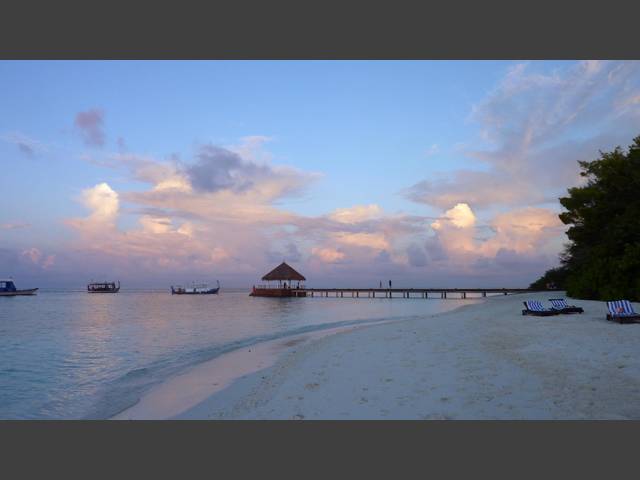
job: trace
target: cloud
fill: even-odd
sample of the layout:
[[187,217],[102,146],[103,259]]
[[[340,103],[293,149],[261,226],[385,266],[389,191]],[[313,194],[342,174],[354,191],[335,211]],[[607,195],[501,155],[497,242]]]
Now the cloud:
[[447,176],[440,176],[433,180],[422,180],[404,191],[406,197],[414,202],[428,204],[439,208],[443,208],[460,203],[470,204],[477,208],[482,208],[497,205],[519,205],[531,202],[541,202],[545,200],[544,191],[532,189],[525,178],[514,178],[503,172],[497,171],[491,172],[460,169]]
[[40,154],[45,153],[48,151],[47,147],[40,142],[24,134],[17,132],[13,132],[1,136],[0,138],[6,142],[16,145],[20,152],[29,157],[34,157]]
[[4,224],[0,224],[0,229],[10,230],[14,230],[27,228],[31,227],[31,224],[27,223],[6,223]]
[[24,257],[30,259],[31,263],[37,264],[42,256],[42,254],[40,250],[34,247],[31,247],[33,248],[23,250],[21,254]]
[[371,233],[361,232],[357,233],[339,232],[330,236],[335,242],[343,244],[380,250],[385,250],[390,248],[390,244],[383,233]]
[[[556,212],[545,208],[527,207],[499,213],[492,218],[488,225],[478,223],[472,210],[465,204],[459,204],[443,213],[441,218],[432,224],[434,235],[425,242],[426,251],[431,261],[431,269],[435,265],[450,272],[457,272],[469,275],[484,271],[494,273],[499,272],[520,275],[526,274],[535,275],[541,273],[555,263],[557,255],[557,238],[563,233],[563,227]],[[512,270],[517,266],[519,271]]]
[[424,249],[415,243],[408,246],[407,253],[409,265],[416,267],[425,267],[428,263],[428,259],[426,253]]
[[445,212],[444,217],[435,221],[430,225],[436,230],[442,229],[443,222],[447,221],[457,228],[465,228],[473,226],[475,223],[476,219],[475,215],[467,203],[459,203]]
[[280,249],[272,250],[267,251],[267,257],[270,263],[275,263],[283,261],[292,262],[299,262],[303,259],[302,254],[297,246],[293,243],[290,242],[286,244]]
[[382,213],[382,209],[376,204],[371,204],[369,205],[357,205],[352,207],[336,209],[329,216],[329,218],[337,222],[343,223],[352,224],[380,217]]
[[189,164],[182,164],[181,169],[185,174],[193,188],[201,192],[213,193],[224,190],[236,193],[243,193],[253,191],[259,191],[274,199],[294,194],[306,186],[311,177],[293,169],[285,167],[276,167],[266,164],[260,164],[242,158],[240,154],[224,148],[212,145],[202,145],[196,153],[196,162]]
[[56,255],[52,254],[46,255],[42,251],[35,247],[31,247],[31,248],[23,250],[20,255],[23,258],[28,260],[33,266],[37,266],[44,270],[47,270],[52,267],[55,263],[56,259]]
[[240,191],[248,189],[251,185],[250,177],[252,172],[246,170],[252,170],[249,165],[244,166],[241,157],[237,154],[223,148],[210,145],[206,145],[201,147],[196,156],[198,161],[194,164],[185,167],[185,171],[192,185],[197,189],[201,191],[212,192],[225,189],[231,189],[235,191]]
[[[274,205],[281,198],[299,192],[317,176],[283,166],[267,163],[259,164],[227,148],[205,145],[197,148],[194,161],[186,162],[173,155],[165,161],[131,153],[111,155],[88,159],[94,164],[117,169],[125,168],[133,179],[147,184],[147,188],[115,192],[106,182],[84,190],[79,200],[91,211],[86,218],[69,219],[66,223],[78,231],[77,249],[111,257],[116,265],[148,271],[209,271],[213,268],[226,268],[239,274],[265,268],[265,250],[281,258],[301,259],[302,255],[295,245],[290,229],[295,228],[299,217]],[[121,229],[116,226],[120,215],[137,215],[137,227]],[[311,255],[308,241],[305,245],[305,257]],[[134,206],[121,209],[120,202]],[[255,157],[265,157],[254,151]]]
[[104,112],[100,109],[89,109],[89,110],[77,113],[74,122],[80,133],[86,145],[101,147],[105,145],[104,122]]
[[[168,233],[171,229],[171,219],[167,217],[155,217],[148,215],[144,215],[140,217],[139,222],[142,226],[143,230],[146,231],[157,234],[162,233]],[[187,234],[191,233],[188,227],[181,232]]]
[[438,144],[433,143],[425,152],[425,156],[428,157],[430,157],[436,155],[440,150]]
[[101,222],[109,223],[114,221],[119,209],[119,199],[118,195],[107,183],[103,182],[94,186],[94,187],[83,190],[82,195],[83,202],[85,206],[92,210],[91,218]]
[[[101,156],[91,161],[104,167],[122,169],[141,187],[115,192],[106,182],[85,190],[80,200],[89,210],[87,217],[68,221],[79,233],[75,251],[85,252],[86,258],[109,258],[112,265],[141,272],[230,272],[252,276],[265,272],[284,259],[295,263],[307,276],[332,275],[341,282],[351,278],[417,278],[441,285],[462,279],[482,283],[527,284],[556,262],[564,229],[554,209],[548,206],[580,179],[576,160],[594,158],[599,150],[629,141],[640,118],[640,70],[637,62],[586,62],[545,72],[533,65],[521,64],[512,67],[493,91],[475,105],[469,119],[478,127],[478,134],[464,143],[465,167],[449,173],[437,173],[417,181],[403,193],[426,210],[426,215],[388,214],[377,204],[347,205],[319,215],[305,215],[284,207],[283,199],[303,195],[319,175],[282,165],[265,148],[271,138],[258,135],[242,138],[237,145],[198,145],[192,155],[173,154],[163,159],[126,152]],[[118,222],[121,216],[134,217],[138,223]],[[441,149],[434,143],[427,153],[435,154]]]
[[323,262],[328,263],[336,263],[341,261],[345,258],[345,254],[333,248],[326,247],[324,248],[319,247],[315,247],[311,249],[311,254],[319,259]]
[[86,208],[90,210],[90,214],[84,218],[67,219],[66,223],[81,233],[84,240],[85,241],[97,247],[101,245],[108,244],[111,240],[110,232],[116,230],[116,223],[119,213],[119,195],[105,181],[92,187],[83,190],[79,199]]
[[640,62],[592,62],[583,62],[547,73],[538,71],[529,64],[518,64],[511,68],[494,91],[474,106],[469,119],[479,127],[479,137],[473,142],[477,147],[466,150],[467,158],[477,167],[462,169],[430,179],[422,180],[406,190],[405,195],[413,201],[443,208],[458,203],[467,203],[475,208],[538,205],[554,200],[580,181],[578,160],[589,160],[596,157],[598,150],[606,150],[625,143],[635,136],[640,115],[640,105],[635,100],[640,94]]

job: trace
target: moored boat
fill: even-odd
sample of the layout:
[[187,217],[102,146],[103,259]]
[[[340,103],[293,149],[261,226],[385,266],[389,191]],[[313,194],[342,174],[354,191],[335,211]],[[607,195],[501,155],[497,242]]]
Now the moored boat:
[[187,287],[183,286],[171,286],[171,293],[178,295],[187,295],[210,294],[218,294],[220,287],[219,281],[217,281],[217,287],[212,287],[207,284],[193,284]]
[[11,279],[0,279],[0,296],[17,296],[32,295],[36,294],[38,288],[18,290],[15,285],[14,281]]
[[120,283],[118,280],[117,287],[115,282],[93,282],[88,284],[87,289],[88,293],[117,293],[120,289]]

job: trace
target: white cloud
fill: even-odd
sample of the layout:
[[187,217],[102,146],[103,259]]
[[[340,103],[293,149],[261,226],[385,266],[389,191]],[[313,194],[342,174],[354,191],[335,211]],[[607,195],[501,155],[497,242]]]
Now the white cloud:
[[378,218],[382,215],[382,210],[377,204],[370,204],[368,205],[357,205],[352,207],[336,209],[329,216],[329,218],[337,222],[344,223],[351,223],[351,224],[373,219]]

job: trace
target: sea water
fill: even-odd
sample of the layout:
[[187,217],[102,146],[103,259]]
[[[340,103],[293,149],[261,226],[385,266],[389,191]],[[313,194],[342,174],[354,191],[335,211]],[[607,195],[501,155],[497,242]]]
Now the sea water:
[[386,319],[397,320],[418,315],[431,315],[479,300],[405,298],[270,298],[250,297],[246,291],[223,291],[218,295],[173,295],[165,291],[123,291],[116,294],[89,294],[85,291],[41,291],[30,297],[0,297],[0,419],[62,419],[107,418],[134,404],[150,387],[194,365],[235,349],[267,340],[340,326],[364,324]]

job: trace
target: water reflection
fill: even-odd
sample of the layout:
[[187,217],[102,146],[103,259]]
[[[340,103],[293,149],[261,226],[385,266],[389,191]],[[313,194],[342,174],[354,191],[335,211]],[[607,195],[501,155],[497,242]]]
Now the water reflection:
[[212,358],[224,351],[265,339],[341,323],[432,313],[474,301],[410,299],[292,298],[268,298],[250,297],[247,292],[223,292],[219,295],[178,296],[165,292],[121,292],[117,294],[89,294],[85,292],[45,292],[35,297],[0,302],[0,418],[60,418],[105,417],[135,401],[138,395],[153,384],[198,362]]

